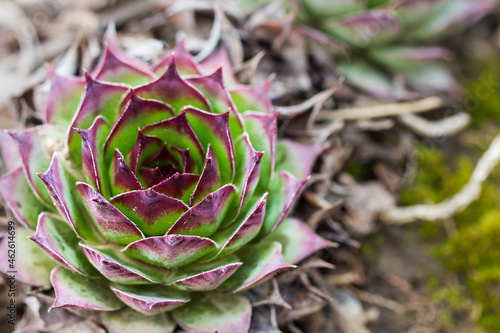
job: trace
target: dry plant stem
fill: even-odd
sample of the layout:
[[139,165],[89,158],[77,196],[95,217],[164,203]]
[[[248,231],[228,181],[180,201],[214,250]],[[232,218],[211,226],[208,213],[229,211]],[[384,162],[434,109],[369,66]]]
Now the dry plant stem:
[[381,213],[380,217],[383,222],[387,224],[403,224],[419,220],[426,220],[431,221],[445,219],[450,217],[456,213],[462,210],[479,197],[481,192],[482,184],[500,160],[500,134],[495,137],[487,150],[479,160],[469,181],[460,191],[453,196],[438,204],[428,205],[418,205],[406,207],[395,207]]
[[434,121],[430,121],[424,118],[414,114],[407,114],[399,116],[399,121],[407,127],[418,134],[422,135],[422,136],[434,138],[453,135],[467,126],[470,121],[470,115],[463,112],[461,112],[440,120]]
[[324,110],[318,115],[317,120],[342,119],[350,120],[376,118],[392,116],[397,116],[410,113],[418,113],[432,110],[444,106],[444,100],[438,97],[429,97],[419,100],[410,102],[394,103],[362,107],[342,109],[340,110]]

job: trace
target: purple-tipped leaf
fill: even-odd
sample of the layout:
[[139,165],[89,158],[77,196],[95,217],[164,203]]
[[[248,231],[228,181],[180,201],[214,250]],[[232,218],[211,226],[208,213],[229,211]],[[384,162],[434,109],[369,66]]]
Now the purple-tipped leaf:
[[210,105],[208,101],[199,90],[198,90],[181,78],[176,68],[174,61],[171,61],[167,69],[163,75],[156,80],[139,87],[135,89],[138,96],[145,98],[158,100],[168,104],[179,113],[184,106],[189,105],[203,109],[210,110]]
[[109,161],[115,149],[119,149],[126,156],[137,141],[138,135],[138,128],[142,128],[149,124],[157,122],[170,117],[174,115],[173,109],[167,105],[159,101],[147,100],[139,98],[133,90],[130,93],[130,98],[124,110],[110,132],[105,144],[106,161]]
[[81,157],[82,155],[82,167],[91,183],[92,183],[103,196],[108,197],[110,196],[109,184],[106,175],[106,167],[104,159],[103,145],[110,128],[105,119],[99,116],[98,116],[90,128],[86,130],[76,129],[82,140]]
[[337,244],[326,240],[319,236],[303,222],[295,218],[286,218],[277,229],[266,238],[266,241],[276,241],[282,244],[282,253],[284,261],[291,264],[296,264],[309,256],[318,250],[330,247],[337,247]]
[[66,267],[80,274],[88,276],[95,276],[97,273],[89,262],[80,248],[78,247],[79,239],[72,229],[66,222],[61,220],[55,215],[51,215],[43,212],[39,217],[36,233],[29,238],[39,245],[47,255]]
[[216,191],[207,195],[204,199],[184,213],[170,229],[167,234],[196,235],[202,237],[207,237],[211,235],[216,231],[227,216],[226,215],[232,201],[236,192],[236,188],[233,185],[229,184],[222,187]]
[[294,268],[296,266],[290,265],[283,261],[281,251],[282,247],[280,243],[275,242],[269,243],[261,243],[253,245],[248,245],[237,254],[243,264],[219,289],[226,291],[239,292],[250,288],[265,281],[284,269]]
[[14,140],[8,132],[0,130],[0,149],[1,157],[7,171],[10,171],[22,165],[21,157],[18,149]]
[[133,259],[120,252],[120,249],[115,245],[92,246],[81,244],[80,245],[88,259],[94,266],[97,270],[109,280],[116,283],[127,284],[144,284],[149,282],[154,283],[160,283],[166,279],[173,273],[169,271],[152,266]]
[[210,145],[217,160],[218,167],[220,176],[223,183],[228,183],[234,178],[234,147],[231,134],[229,127],[229,111],[222,114],[215,114],[192,108],[186,108],[185,110],[188,121],[196,134],[205,151]]
[[173,234],[164,236],[151,237],[141,240],[135,242],[126,247],[123,252],[131,257],[156,266],[171,268],[173,267],[184,266],[193,262],[211,252],[216,248],[216,244],[211,239],[195,236],[190,236]]
[[276,164],[275,171],[287,171],[297,178],[302,179],[308,177],[311,173],[313,167],[317,157],[323,148],[317,145],[313,146],[306,145],[286,139],[278,141],[276,152]]
[[237,84],[237,80],[233,70],[232,64],[228,56],[227,50],[225,48],[221,47],[210,55],[200,63],[200,67],[203,75],[208,75],[221,68],[223,72],[223,78],[226,86],[231,87]]
[[340,72],[350,84],[380,99],[387,100],[391,99],[395,89],[390,79],[376,68],[359,58],[351,59],[349,63],[345,63],[339,64],[338,68]]
[[86,205],[90,211],[96,222],[98,228],[103,235],[108,239],[117,243],[126,245],[134,241],[144,238],[144,236],[137,226],[124,215],[115,207],[108,202],[105,198],[96,191],[89,185],[84,183],[77,183],[77,188],[84,200]]
[[45,173],[39,175],[51,196],[54,204],[61,215],[70,225],[77,234],[83,238],[90,241],[98,241],[99,237],[96,232],[94,224],[89,221],[93,220],[88,216],[75,186],[76,180],[63,163],[64,159],[59,153],[55,153],[49,168]]
[[127,192],[114,197],[109,201],[116,207],[126,216],[135,223],[144,234],[150,236],[164,235],[180,216],[188,210],[188,206],[176,199],[170,198],[151,189],[145,190]]
[[213,151],[210,145],[207,151],[207,155],[205,159],[205,166],[197,184],[193,194],[190,200],[190,207],[198,203],[210,193],[214,191],[219,188],[222,184],[217,166],[217,161],[213,152]]
[[126,286],[117,286],[111,288],[112,290],[119,299],[133,309],[145,315],[150,316],[156,315],[176,308],[190,301],[189,295],[177,290],[166,287],[152,286],[142,286],[138,287]]
[[144,66],[137,66],[137,60],[133,61],[123,56],[123,52],[113,43],[109,43],[105,47],[104,51],[92,75],[98,80],[110,82],[123,83],[133,86],[143,84],[150,81],[155,78],[154,73],[148,70],[145,63]]
[[280,171],[274,176],[269,189],[269,193],[267,203],[266,213],[262,227],[258,237],[262,237],[273,231],[286,216],[299,196],[308,179],[306,178],[301,180],[296,178],[288,172],[284,171]]
[[191,196],[195,188],[200,176],[195,174],[187,173],[179,174],[181,173],[175,173],[175,174],[158,184],[152,187],[153,190],[157,192],[165,195],[169,197],[178,199],[187,204],[188,204]]
[[51,282],[55,290],[56,298],[50,309],[65,307],[77,308],[100,311],[115,311],[122,307],[123,303],[119,300],[109,288],[105,280],[90,279],[62,268],[58,267],[51,271]]
[[43,117],[44,123],[51,123],[66,129],[71,122],[80,102],[81,97],[84,90],[85,80],[81,77],[66,77],[58,75],[56,72],[49,67],[49,75],[51,86],[47,98]]
[[137,190],[141,190],[143,189],[141,184],[134,173],[128,165],[123,156],[118,150],[115,150],[114,156],[109,170],[110,186],[112,195],[116,196],[122,193]]
[[44,185],[37,175],[37,173],[45,172],[50,164],[52,153],[56,150],[62,149],[64,140],[64,133],[58,128],[52,125],[43,125],[17,132],[9,132],[17,147],[20,155],[24,172],[27,180],[35,195],[50,207],[52,205],[52,201],[48,192]]
[[[12,234],[8,234],[0,241],[0,271],[8,275],[14,275],[16,280],[26,283],[30,285],[47,287],[51,287],[50,276],[50,271],[58,264],[46,255],[38,245],[28,238],[33,234],[32,230],[15,225],[15,233],[10,230]],[[12,237],[9,243],[9,236],[15,235],[15,243],[12,243]],[[14,251],[17,249],[22,249],[22,251]],[[15,259],[14,264],[12,264],[12,259]]]
[[252,111],[261,113],[270,114],[273,112],[273,107],[269,95],[269,91],[271,82],[269,79],[264,85],[257,87],[253,87],[245,85],[239,85],[230,89],[230,95],[234,103],[237,107],[239,112],[242,113],[248,111]]
[[22,167],[19,166],[0,177],[0,194],[3,198],[6,204],[17,220],[27,228],[35,229],[38,216],[41,212],[47,209],[33,193],[31,188],[26,181]]
[[152,66],[152,70],[159,75],[163,74],[170,65],[173,59],[174,60],[178,72],[182,75],[200,75],[201,73],[199,66],[194,60],[191,54],[185,49],[183,40],[181,40],[173,49],[169,51],[164,55]]

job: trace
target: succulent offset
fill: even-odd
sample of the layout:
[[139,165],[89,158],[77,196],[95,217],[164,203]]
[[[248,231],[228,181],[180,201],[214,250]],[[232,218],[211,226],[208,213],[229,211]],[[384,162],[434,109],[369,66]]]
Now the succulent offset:
[[[347,51],[335,57],[336,65],[349,83],[366,91],[377,97],[389,99],[397,96],[398,90],[393,81],[398,76],[416,91],[427,92],[457,92],[459,88],[446,64],[454,55],[446,49],[435,45],[434,41],[453,34],[472,24],[491,11],[494,6],[494,0],[334,0],[296,0],[299,5],[296,22],[316,29],[345,43]],[[250,11],[259,6],[280,0],[265,0],[257,1],[237,0],[245,10]]]
[[[181,43],[151,66],[127,55],[112,42],[107,45],[95,70],[84,77],[63,77],[50,70],[51,87],[47,95],[42,125],[1,134],[2,153],[8,172],[0,178],[0,193],[13,214],[24,227],[17,230],[17,259],[15,263],[19,280],[34,285],[54,288],[56,297],[52,308],[69,307],[103,311],[102,320],[110,332],[127,332],[137,325],[151,329],[158,326],[167,331],[175,327],[172,318],[186,330],[194,332],[245,332],[250,324],[251,306],[245,297],[235,293],[249,289],[315,252],[333,244],[318,236],[298,219],[286,217],[309,176],[319,149],[287,140],[277,140],[277,116],[267,95],[267,85],[255,88],[238,84],[225,51],[221,49],[201,63],[196,63]],[[8,271],[7,242],[5,238],[0,245],[0,269]]]

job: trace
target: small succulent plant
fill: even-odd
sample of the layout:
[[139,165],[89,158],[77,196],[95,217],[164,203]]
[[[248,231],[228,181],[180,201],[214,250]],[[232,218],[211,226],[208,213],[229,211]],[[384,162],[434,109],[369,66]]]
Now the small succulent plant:
[[437,39],[448,36],[459,31],[475,22],[491,11],[494,3],[490,0],[470,1],[464,0],[344,0],[335,2],[319,0],[299,0],[302,8],[299,15],[299,21],[316,28],[346,43],[351,48],[347,56],[338,58],[339,69],[351,83],[381,98],[390,98],[394,93],[391,75],[399,75],[414,89],[426,92],[456,92],[459,88],[443,61],[450,61],[452,52],[440,47],[427,45]]
[[[23,227],[16,230],[18,257],[14,264],[19,280],[34,285],[55,288],[55,300],[51,308],[66,307],[102,311],[102,320],[109,332],[138,332],[138,327],[149,332],[161,327],[161,332],[173,331],[176,323],[191,332],[246,332],[250,324],[251,306],[247,298],[239,294],[297,263],[314,252],[333,244],[318,236],[302,222],[287,215],[309,176],[320,148],[277,139],[277,116],[267,95],[268,85],[255,88],[238,84],[225,51],[221,49],[201,63],[197,63],[181,44],[168,52],[151,67],[127,55],[113,41],[107,45],[95,70],[84,77],[66,77],[49,70],[51,86],[47,95],[42,125],[1,134],[2,153],[9,171],[0,178],[0,192],[13,214]],[[0,245],[0,268],[4,271],[13,270],[7,254],[8,241],[6,237]]]

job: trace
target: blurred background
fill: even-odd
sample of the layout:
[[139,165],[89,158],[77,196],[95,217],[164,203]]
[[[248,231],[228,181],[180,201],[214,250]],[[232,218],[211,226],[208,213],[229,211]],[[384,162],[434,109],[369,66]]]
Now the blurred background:
[[[255,332],[358,332],[500,332],[500,168],[493,168],[500,157],[500,148],[491,143],[500,130],[500,4],[493,0],[338,0],[257,1],[161,0],[133,1],[120,0],[22,0],[0,2],[0,128],[7,129],[38,124],[47,89],[47,63],[60,75],[78,75],[94,67],[107,39],[114,38],[127,53],[150,63],[180,42],[200,61],[222,46],[227,48],[240,82],[259,86],[274,75],[269,91],[275,108],[280,114],[280,135],[311,144],[323,145],[325,149],[315,169],[315,180],[305,193],[295,212],[324,236],[340,243],[340,248],[322,252],[321,260],[335,266],[335,270],[312,264],[313,284],[324,286],[327,293],[341,305],[334,319],[323,301],[296,292],[296,284],[280,283],[280,292],[293,309],[258,307],[252,325]],[[478,193],[464,188],[475,172],[481,172]],[[480,160],[488,166],[482,171],[475,168]],[[488,150],[492,158],[480,159]],[[6,292],[0,289],[0,301]]]

